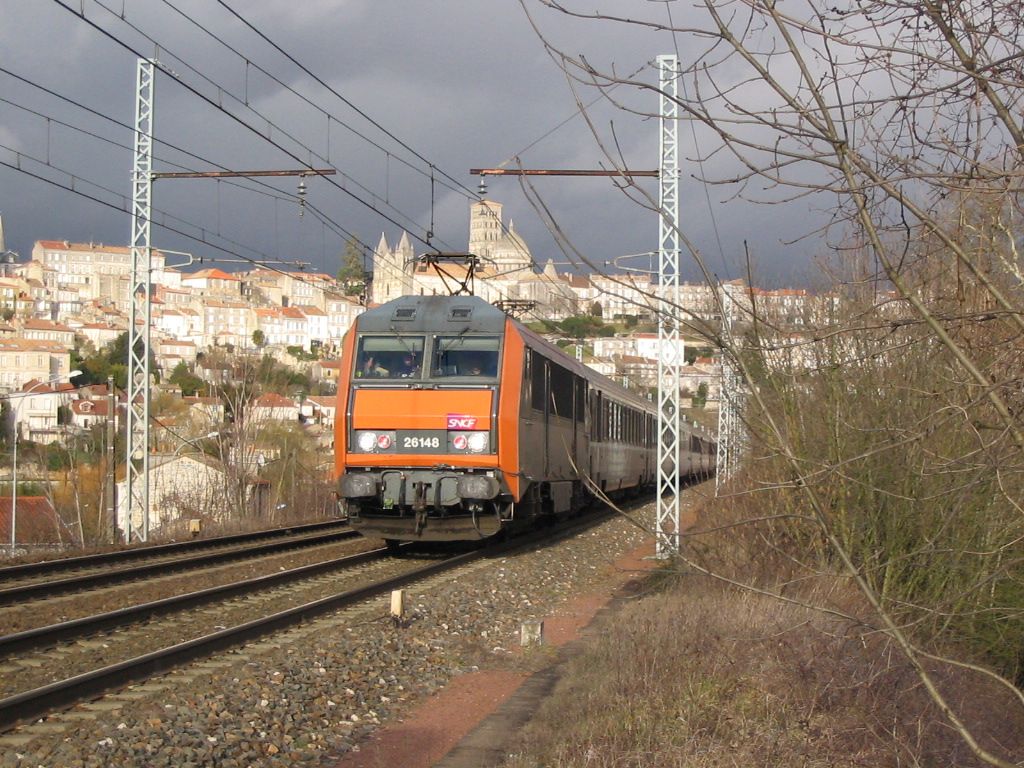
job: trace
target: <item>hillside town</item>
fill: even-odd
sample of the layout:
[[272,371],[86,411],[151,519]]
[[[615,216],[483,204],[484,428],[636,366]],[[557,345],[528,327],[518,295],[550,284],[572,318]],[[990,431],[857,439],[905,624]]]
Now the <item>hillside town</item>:
[[[154,529],[188,514],[215,513],[232,496],[261,516],[294,506],[295,480],[297,456],[306,451],[311,462],[333,449],[334,396],[341,339],[362,311],[402,295],[444,295],[467,288],[497,306],[519,302],[520,319],[548,335],[588,365],[628,386],[648,393],[657,386],[659,351],[655,311],[659,294],[655,275],[637,272],[593,274],[557,270],[550,259],[541,266],[497,202],[486,200],[471,204],[467,259],[442,262],[417,255],[406,232],[392,244],[382,234],[363,280],[302,270],[260,267],[232,272],[201,264],[193,272],[175,264],[173,255],[153,251],[150,315],[154,414],[151,448],[157,456],[151,480]],[[50,459],[35,458],[37,476],[42,463],[61,465],[51,452],[84,443],[95,459],[112,438],[97,435],[123,432],[126,337],[131,308],[131,253],[129,247],[55,240],[37,240],[27,260],[4,249],[0,220],[0,395],[3,399],[4,445],[50,447]],[[759,313],[794,331],[829,301],[801,289],[761,290],[736,281],[715,289],[704,284],[682,284],[679,290],[683,316],[680,386],[687,405],[714,409],[719,396],[720,370],[713,344],[696,329],[717,327],[723,295],[742,309],[756,301]],[[110,490],[117,481],[103,476],[93,517],[115,516]],[[283,474],[291,440],[291,477],[268,478],[267,466]],[[21,503],[46,509],[47,503],[30,495]],[[322,482],[325,466],[304,467]],[[81,509],[77,511],[80,530],[69,538],[85,538]],[[321,487],[315,504],[330,504]],[[112,525],[97,521],[94,536]],[[231,484],[232,493],[213,492]]]

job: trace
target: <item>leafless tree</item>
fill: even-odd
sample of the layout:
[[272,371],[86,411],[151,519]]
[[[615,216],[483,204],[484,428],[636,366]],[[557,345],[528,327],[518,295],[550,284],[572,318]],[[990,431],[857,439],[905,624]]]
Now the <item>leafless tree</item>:
[[[836,286],[836,311],[796,338],[764,320],[752,299],[741,332],[731,336],[705,329],[741,370],[749,392],[746,423],[751,435],[751,462],[737,493],[759,492],[782,504],[784,515],[768,524],[765,546],[793,546],[806,569],[838,567],[855,583],[881,629],[900,648],[935,703],[978,758],[996,766],[1012,764],[982,745],[935,681],[933,649],[948,647],[953,631],[1002,632],[986,622],[997,617],[1019,629],[998,642],[1022,643],[1020,597],[1024,434],[1022,264],[1019,250],[1024,137],[1024,6],[1015,0],[797,0],[699,0],[693,5],[635,3],[607,15],[556,0],[521,0],[532,24],[573,88],[586,117],[584,89],[595,89],[627,113],[645,112],[629,94],[654,98],[655,85],[596,63],[598,57],[564,52],[545,32],[550,13],[586,24],[643,26],[682,57],[679,108],[701,142],[694,162],[699,180],[732,203],[772,205],[780,216],[826,212],[822,224],[803,233],[828,248],[830,273],[846,282]],[[616,133],[588,122],[610,166],[626,170]],[[989,670],[1024,703],[1009,677],[1019,673],[1020,659],[994,659],[981,652]],[[644,187],[620,179],[623,194],[652,212],[659,206]],[[679,237],[710,284],[714,276],[683,227]],[[547,215],[564,243],[572,239]]]

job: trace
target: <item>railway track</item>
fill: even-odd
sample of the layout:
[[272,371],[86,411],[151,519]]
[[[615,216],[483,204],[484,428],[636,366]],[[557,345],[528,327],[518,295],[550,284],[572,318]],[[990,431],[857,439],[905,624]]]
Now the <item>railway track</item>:
[[[515,550],[563,537],[597,522],[589,519],[582,524],[546,531],[497,546],[440,558],[390,557],[384,548],[262,579],[245,581],[107,614],[0,638],[0,654],[9,656],[0,665],[3,682],[0,694],[0,731],[8,731],[19,725],[126,686],[297,625],[448,570],[454,570],[481,558],[501,556]],[[114,634],[99,634],[113,627],[122,627]]]
[[174,544],[9,567],[0,569],[0,606],[9,605],[155,577],[190,569],[206,568],[243,559],[263,557],[292,550],[356,538],[357,534],[341,522],[333,521],[265,532]]
[[[395,559],[384,548],[260,579],[241,582],[116,612],[72,622],[75,626],[56,625],[0,639],[0,647],[12,653],[0,666],[3,682],[0,703],[0,731],[98,695],[107,690],[146,679],[155,674],[310,619],[328,611],[340,609],[482,554],[474,552],[443,559]],[[116,624],[121,626],[115,634],[94,634]]]
[[167,556],[213,548],[243,544],[282,537],[347,527],[347,522],[339,519],[319,522],[300,524],[271,529],[153,545],[146,545],[108,552],[64,558],[56,558],[0,567],[0,580],[7,581],[13,579],[38,575],[51,575],[76,569],[116,564],[147,558]]

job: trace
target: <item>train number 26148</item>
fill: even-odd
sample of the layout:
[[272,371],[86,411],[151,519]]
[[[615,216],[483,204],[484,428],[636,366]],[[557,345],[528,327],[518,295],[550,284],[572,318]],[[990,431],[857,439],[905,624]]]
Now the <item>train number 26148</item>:
[[402,447],[407,449],[428,448],[440,448],[440,438],[436,436],[431,437],[425,436],[404,436],[402,442]]

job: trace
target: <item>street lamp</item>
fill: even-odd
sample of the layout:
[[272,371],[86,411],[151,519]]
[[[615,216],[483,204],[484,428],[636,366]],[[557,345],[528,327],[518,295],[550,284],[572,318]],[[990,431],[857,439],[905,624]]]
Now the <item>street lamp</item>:
[[[20,400],[14,405],[14,442],[12,468],[12,476],[13,482],[12,493],[10,547],[10,556],[14,557],[16,549],[17,499],[18,482],[17,477],[17,460],[19,431],[18,418],[20,407]],[[39,387],[55,383],[63,379],[69,379],[81,374],[80,370],[73,370],[66,374],[54,376],[44,381],[38,382],[23,393],[16,395],[20,397],[28,397]]]

